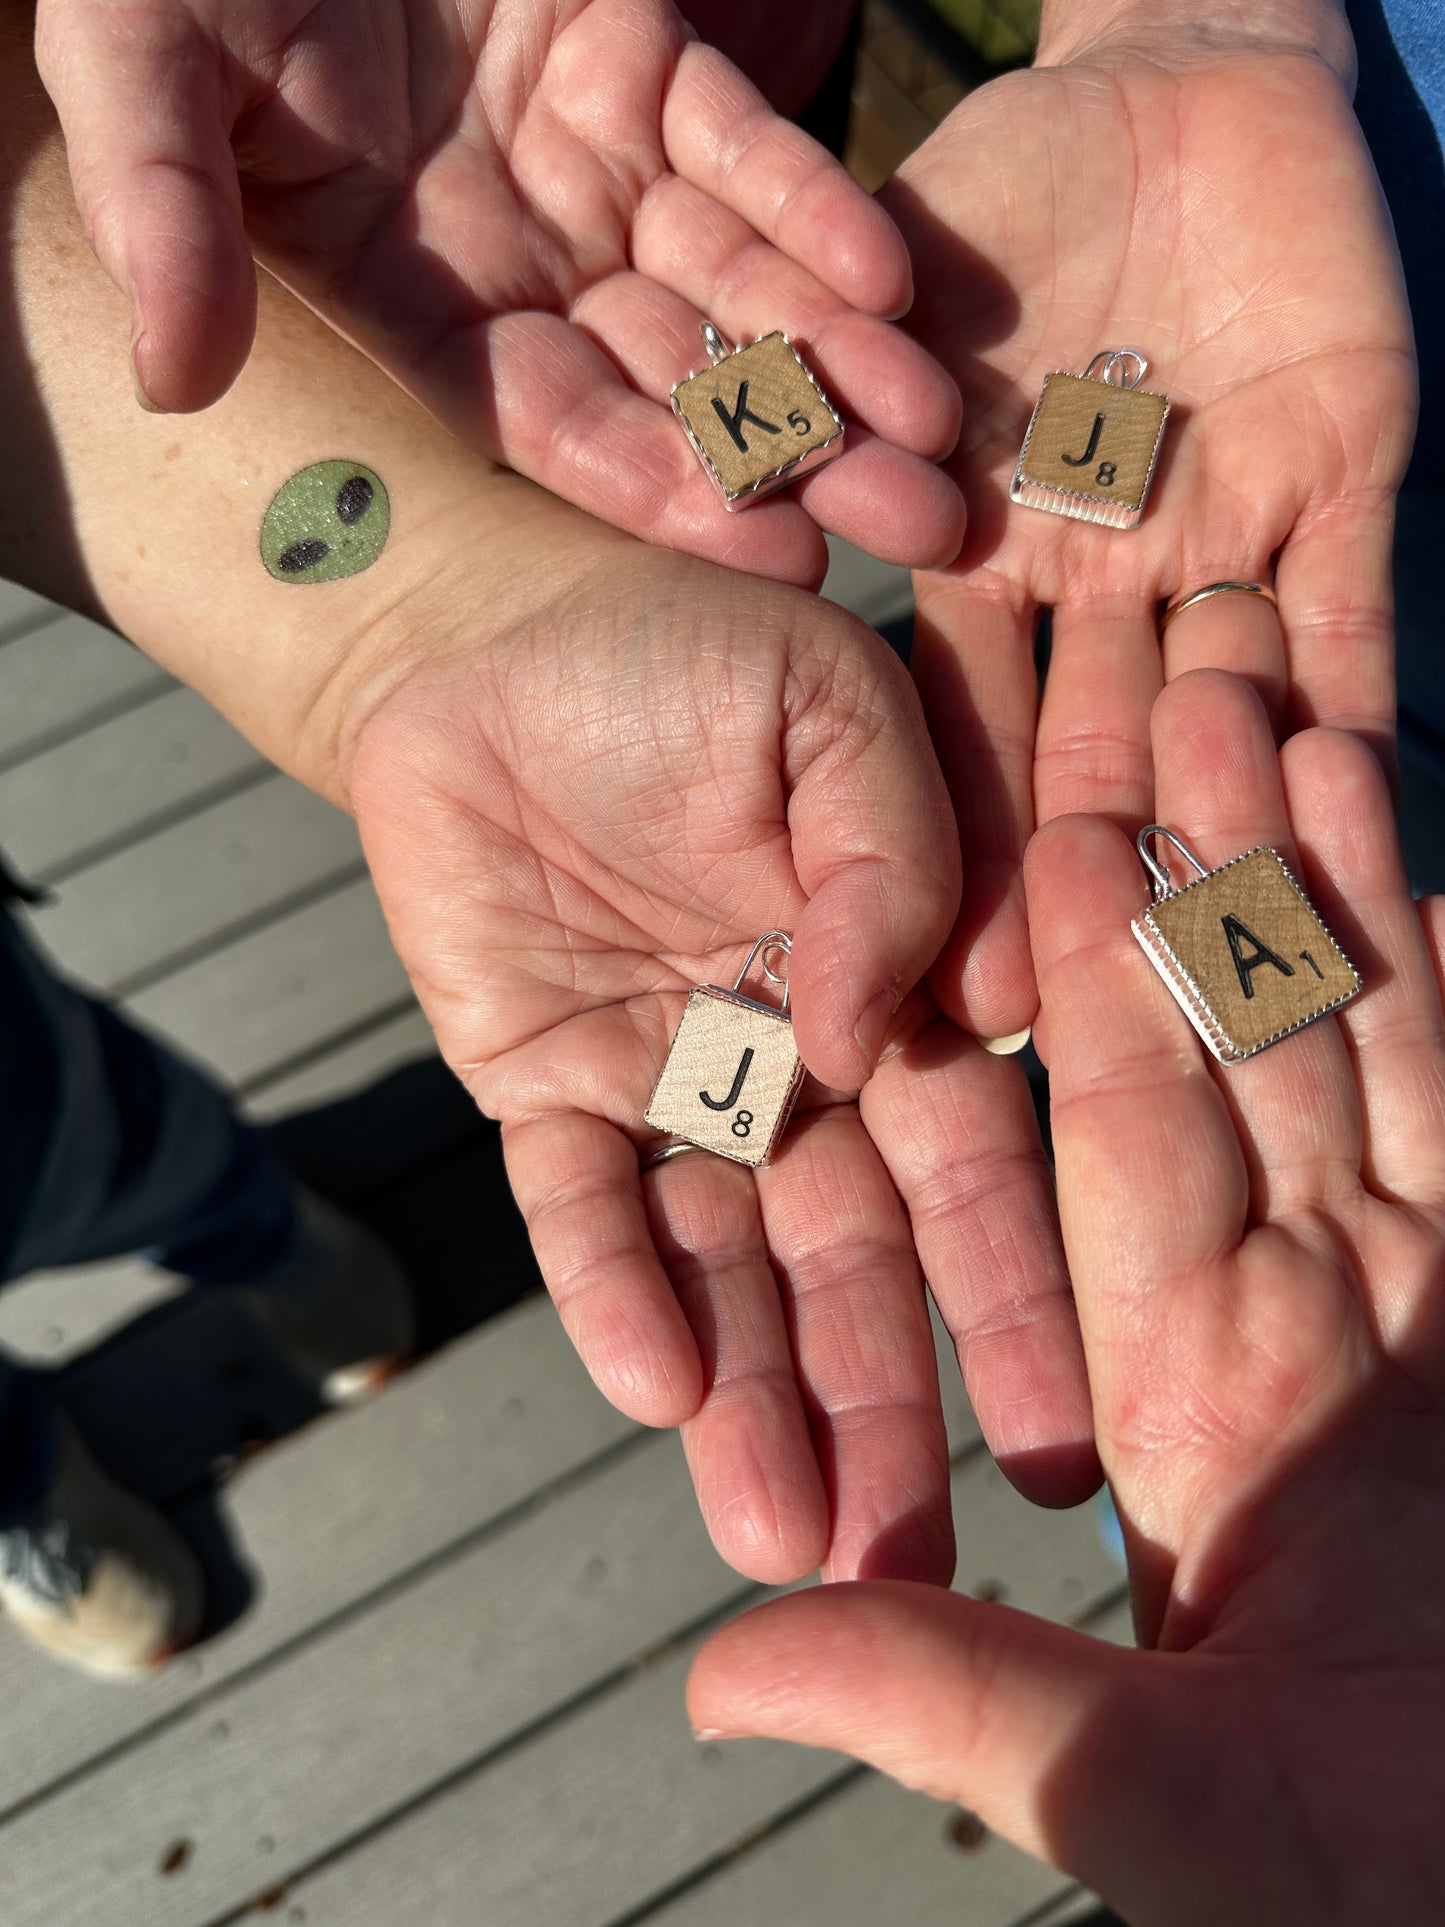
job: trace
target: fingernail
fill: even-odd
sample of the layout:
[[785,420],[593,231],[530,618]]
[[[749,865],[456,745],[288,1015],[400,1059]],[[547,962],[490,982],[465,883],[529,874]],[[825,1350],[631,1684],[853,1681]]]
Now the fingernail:
[[1030,1026],[1018,1032],[1005,1036],[993,1038],[980,1038],[980,1042],[985,1051],[998,1056],[1009,1056],[1021,1052],[1029,1043],[1032,1031]]
[[133,347],[131,359],[131,372],[135,398],[138,404],[144,411],[154,414],[160,412],[144,390],[136,366]]
[[713,1743],[726,1740],[729,1736],[720,1729],[702,1728],[693,1729],[693,1738],[699,1743]]
[[855,1027],[855,1041],[866,1058],[871,1071],[876,1065],[884,1044],[889,1026],[896,1011],[898,1000],[896,990],[890,986],[878,992],[865,1008]]

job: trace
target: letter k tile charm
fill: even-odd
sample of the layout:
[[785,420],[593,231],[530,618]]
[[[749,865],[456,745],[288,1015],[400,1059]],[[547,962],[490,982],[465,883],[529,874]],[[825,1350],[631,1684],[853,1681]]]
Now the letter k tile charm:
[[843,452],[845,427],[787,337],[778,331],[734,351],[710,323],[702,329],[713,364],[683,381],[672,391],[672,403],[693,447],[731,510],[745,506],[789,484]]

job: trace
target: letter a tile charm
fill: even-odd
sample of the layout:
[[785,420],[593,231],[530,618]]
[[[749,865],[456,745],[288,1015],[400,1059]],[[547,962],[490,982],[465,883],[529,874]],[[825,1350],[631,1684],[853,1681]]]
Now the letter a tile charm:
[[[1209,872],[1177,837],[1160,825],[1151,825],[1139,835],[1139,852],[1155,883],[1156,901],[1130,927],[1171,992],[1215,1056],[1225,1063],[1238,1063],[1349,1002],[1362,988],[1360,977],[1331,936],[1277,852],[1263,845]],[[1175,891],[1148,847],[1153,838],[1165,838],[1201,873],[1197,880]]]
[[672,391],[672,403],[692,445],[731,511],[788,485],[844,451],[844,425],[787,338],[779,331],[734,351],[710,323],[703,330],[714,364],[683,381]]
[[772,949],[787,951],[788,939],[776,931],[759,940],[732,990],[712,986],[691,991],[679,1029],[648,1104],[644,1120],[652,1127],[751,1167],[766,1164],[787,1124],[805,1071],[794,1044],[785,988],[783,1009],[776,1009],[741,994],[740,987],[755,956]]
[[[1023,444],[1010,493],[1014,503],[1121,529],[1136,527],[1143,514],[1170,407],[1168,397],[1138,388],[1149,364],[1136,350],[1122,349],[1098,354],[1083,377],[1058,371],[1047,375]],[[1122,373],[1125,361],[1137,363],[1137,371],[1127,383]],[[1091,371],[1103,361],[1103,374],[1096,378]]]

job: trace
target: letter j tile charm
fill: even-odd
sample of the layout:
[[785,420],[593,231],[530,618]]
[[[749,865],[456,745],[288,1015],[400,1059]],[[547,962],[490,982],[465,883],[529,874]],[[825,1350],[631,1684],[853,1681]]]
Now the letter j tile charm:
[[[1123,530],[1137,526],[1143,514],[1171,405],[1165,396],[1139,388],[1149,364],[1136,349],[1120,349],[1097,354],[1082,377],[1061,371],[1047,375],[1021,450],[1010,493],[1014,503]],[[1092,372],[1103,362],[1102,374]]]
[[[1344,1005],[1360,993],[1362,982],[1277,852],[1261,845],[1210,872],[1177,836],[1160,825],[1149,825],[1138,836],[1138,850],[1154,884],[1155,903],[1130,925],[1149,959],[1214,1056],[1227,1064],[1237,1064]],[[1200,875],[1177,890],[1150,848],[1155,838],[1169,842]]]
[[[767,1162],[786,1127],[805,1071],[793,1041],[786,983],[766,963],[770,951],[790,952],[789,937],[775,930],[757,940],[732,990],[712,986],[694,989],[645,1113],[646,1124],[711,1152],[754,1167]],[[784,985],[781,1009],[742,995],[741,987],[752,964],[761,954],[765,976]]]
[[731,512],[790,484],[843,452],[845,427],[787,337],[778,331],[734,351],[711,324],[704,324],[703,333],[713,364],[683,381],[672,391],[672,405],[693,447]]

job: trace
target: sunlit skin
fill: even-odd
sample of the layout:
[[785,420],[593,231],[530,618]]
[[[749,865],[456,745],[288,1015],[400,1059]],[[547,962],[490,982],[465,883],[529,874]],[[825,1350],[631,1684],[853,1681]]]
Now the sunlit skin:
[[[957,390],[923,351],[882,319],[909,305],[908,255],[886,216],[819,146],[780,118],[724,55],[699,43],[669,0],[135,0],[40,0],[36,54],[65,128],[76,195],[92,245],[132,303],[134,370],[150,405],[175,411],[207,405],[232,381],[250,348],[255,308],[253,253],[463,439],[577,504],[648,539],[789,581],[814,583],[824,570],[823,527],[901,563],[938,563],[956,553],[965,517],[956,489],[934,465],[958,432]],[[671,387],[706,362],[699,331],[705,316],[736,341],[783,329],[799,341],[850,424],[848,453],[790,496],[728,516],[670,414]]]
[[1086,1349],[1101,1454],[1124,1522],[1141,1652],[1122,1651],[1002,1607],[906,1585],[831,1587],[767,1606],[718,1635],[696,1663],[689,1698],[695,1724],[727,1734],[762,1733],[855,1752],[909,1784],[966,1804],[1002,1833],[1089,1883],[1137,1927],[1276,1927],[1284,1921],[1350,1927],[1439,1918],[1445,1901],[1440,1734],[1445,1716],[1445,1564],[1438,1524],[1445,1497],[1445,1329],[1438,1310],[1445,1267],[1445,900],[1411,903],[1380,766],[1355,735],[1312,728],[1276,751],[1257,695],[1215,671],[1175,680],[1153,711],[1160,816],[1189,826],[1205,860],[1216,864],[1263,839],[1301,863],[1316,905],[1365,975],[1365,993],[1344,1011],[1232,1070],[1213,1065],[1129,933],[1146,888],[1131,841],[1100,818],[1065,817],[1038,833],[1025,864],[1065,1238]]
[[[1315,720],[1351,729],[1387,751],[1394,717],[1389,564],[1393,498],[1408,455],[1415,397],[1411,336],[1389,224],[1347,92],[1349,43],[1342,30],[1320,55],[1271,47],[1269,20],[1302,7],[1254,8],[1238,34],[1184,18],[1180,8],[1069,3],[1047,7],[1039,67],[995,81],[966,100],[908,162],[884,198],[912,246],[919,295],[908,324],[960,382],[965,424],[954,467],[972,516],[964,550],[949,571],[919,576],[915,670],[959,818],[967,869],[963,917],[932,982],[946,1009],[986,1037],[1016,1033],[1035,1013],[1020,858],[1032,825],[1073,810],[1103,811],[1135,823],[1153,816],[1149,710],[1165,678],[1213,665],[1249,676],[1285,731]],[[1058,368],[1081,373],[1096,351],[1129,346],[1150,357],[1146,386],[1173,398],[1160,466],[1142,525],[1126,534],[1008,504],[1008,487],[1043,376]],[[1160,605],[1214,581],[1275,581],[1281,610],[1216,598],[1179,617],[1159,646]],[[1042,606],[1053,609],[1053,655],[1041,708],[1033,665],[1033,636]],[[1093,46],[1090,19],[1120,17]]]
[[[874,635],[830,604],[616,540],[578,574],[560,528],[557,590],[532,616],[473,646],[457,613],[471,605],[443,583],[423,663],[366,716],[345,779],[393,936],[449,1062],[503,1130],[509,1176],[562,1319],[599,1387],[647,1424],[680,1425],[704,1514],[723,1555],[757,1579],[873,1574],[945,1581],[953,1568],[947,1463],[923,1275],[955,1336],[985,1432],[1016,1484],[1046,1503],[1076,1502],[1098,1481],[1078,1333],[1058,1242],[1049,1175],[1023,1086],[915,990],[957,908],[958,858],[951,817],[907,674]],[[639,1156],[655,1139],[642,1116],[692,986],[732,983],[754,939],[772,925],[792,931],[792,1007],[798,1046],[816,1078],[771,1163],[757,1172],[699,1151],[640,1175]]]

